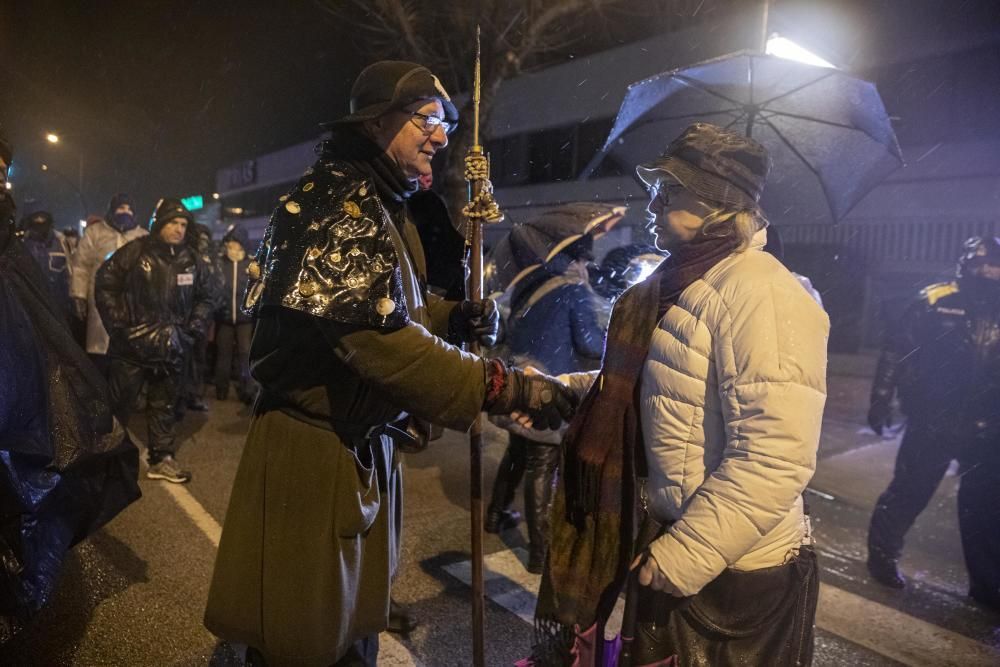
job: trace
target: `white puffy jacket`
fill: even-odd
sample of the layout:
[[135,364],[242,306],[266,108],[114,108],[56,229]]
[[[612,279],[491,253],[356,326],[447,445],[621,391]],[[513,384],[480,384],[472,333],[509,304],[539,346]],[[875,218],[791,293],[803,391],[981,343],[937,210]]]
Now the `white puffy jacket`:
[[783,564],[801,546],[806,530],[801,495],[814,472],[826,392],[828,316],[785,267],[760,249],[765,237],[762,229],[748,250],[729,256],[684,290],[656,328],[641,377],[640,409],[649,473],[647,489],[651,514],[661,520],[675,521],[667,533],[655,541],[650,550],[662,570],[684,595],[693,595],[728,567],[749,570]]

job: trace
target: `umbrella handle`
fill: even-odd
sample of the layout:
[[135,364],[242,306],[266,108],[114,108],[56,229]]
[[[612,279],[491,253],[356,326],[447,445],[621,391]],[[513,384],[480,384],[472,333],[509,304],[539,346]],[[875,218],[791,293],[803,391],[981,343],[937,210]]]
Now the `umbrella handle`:
[[632,667],[632,645],[636,634],[639,585],[639,572],[649,558],[649,553],[647,549],[643,554],[639,563],[629,573],[626,589],[626,595],[621,630],[621,637],[622,641],[618,664],[619,667]]

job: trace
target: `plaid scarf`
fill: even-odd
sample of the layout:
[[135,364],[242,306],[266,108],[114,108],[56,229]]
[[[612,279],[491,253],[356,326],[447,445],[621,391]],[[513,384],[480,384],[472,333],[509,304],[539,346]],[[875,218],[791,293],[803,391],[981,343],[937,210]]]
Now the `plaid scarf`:
[[731,229],[723,236],[701,234],[666,259],[648,279],[626,291],[614,305],[601,372],[572,420],[565,437],[563,470],[551,515],[550,548],[536,610],[536,665],[564,664],[577,634],[609,616],[626,577],[633,555],[637,513],[637,477],[645,471],[644,450],[636,395],[652,335],[659,321],[687,287],[736,250],[738,241]]

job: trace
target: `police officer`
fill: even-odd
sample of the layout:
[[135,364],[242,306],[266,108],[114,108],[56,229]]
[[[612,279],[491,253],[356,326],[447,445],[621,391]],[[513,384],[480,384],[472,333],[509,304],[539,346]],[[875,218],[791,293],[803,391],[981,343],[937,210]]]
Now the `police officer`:
[[965,242],[955,281],[926,287],[888,335],[875,374],[868,423],[877,434],[892,423],[891,402],[897,391],[909,423],[898,453],[893,480],[877,502],[870,524],[868,566],[873,579],[895,589],[906,586],[897,566],[905,534],[927,504],[953,459],[957,459],[963,471],[958,500],[963,549],[970,580],[970,596],[983,604],[1000,609],[1000,517],[994,509],[1000,498],[1000,295],[1000,238],[975,236]]

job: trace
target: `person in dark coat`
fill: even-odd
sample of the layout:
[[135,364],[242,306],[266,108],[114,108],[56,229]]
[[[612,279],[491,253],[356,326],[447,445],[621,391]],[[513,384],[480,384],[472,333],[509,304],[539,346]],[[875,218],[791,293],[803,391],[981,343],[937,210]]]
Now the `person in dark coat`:
[[892,399],[898,393],[908,423],[897,456],[893,478],[885,492],[878,499],[871,520],[868,539],[868,568],[874,580],[893,589],[906,586],[897,566],[906,533],[932,497],[952,460],[958,459],[962,473],[958,501],[959,523],[970,585],[969,594],[974,600],[1000,611],[1000,514],[995,510],[1000,503],[1000,238],[974,237],[967,240],[959,262],[956,281],[927,286],[889,331],[878,363],[872,389],[868,423],[878,435],[892,423]]
[[[593,259],[591,235],[584,235],[533,271],[509,286],[503,298],[510,303],[502,350],[515,364],[537,368],[545,373],[558,374],[599,369],[605,333],[600,320],[601,300],[589,286],[587,264]],[[518,523],[519,515],[510,508],[519,484],[524,478],[524,503],[529,540],[528,572],[541,574],[547,547],[547,521],[560,454],[558,434],[513,428],[509,434],[509,445],[499,465],[486,515],[485,530],[495,533],[514,527]]]
[[[203,413],[209,409],[203,397],[207,362],[208,336],[197,338],[189,351],[182,380],[182,398],[176,405],[178,419],[182,418],[187,409]],[[213,301],[218,307],[223,297],[223,280],[220,263],[211,238],[211,231],[207,227],[192,219],[185,236],[185,242],[198,256],[207,272],[209,289]]]
[[0,520],[0,643],[7,641],[37,614],[56,587],[66,554],[73,546],[111,520],[140,494],[137,482],[138,452],[111,414],[106,383],[80,347],[75,344],[62,311],[54,303],[46,289],[46,278],[15,234],[13,199],[4,185],[12,151],[0,135],[0,379]]
[[25,216],[21,223],[24,247],[37,263],[46,277],[49,291],[60,311],[68,318],[73,312],[70,297],[70,249],[62,233],[54,229],[54,221],[50,212],[38,211]]
[[249,646],[248,655],[271,666],[376,665],[379,633],[387,627],[390,583],[398,566],[401,512],[401,468],[395,442],[419,420],[465,430],[480,411],[508,414],[516,409],[536,416],[543,428],[559,426],[573,411],[565,387],[545,375],[529,376],[497,359],[481,359],[454,346],[474,339],[491,343],[496,330],[495,307],[439,299],[425,291],[426,266],[415,219],[407,204],[420,176],[431,173],[431,157],[448,144],[447,132],[457,123],[457,112],[439,80],[426,68],[406,61],[381,61],[363,70],[351,90],[350,114],[329,125],[333,136],[319,146],[319,159],[277,204],[251,268],[246,305],[256,318],[250,358],[252,375],[262,385],[228,507],[207,604],[204,623],[215,635]]
[[127,426],[136,396],[143,385],[147,387],[148,452],[147,478],[182,483],[190,480],[190,473],[180,467],[176,460],[176,402],[179,398],[184,365],[194,343],[206,336],[214,306],[210,273],[202,259],[185,241],[187,227],[194,218],[178,199],[159,200],[150,224],[150,234],[132,241],[118,250],[99,268],[95,281],[95,294],[98,310],[110,336],[109,354],[111,398],[118,419]]
[[251,261],[245,250],[249,242],[246,230],[233,224],[222,239],[224,253],[220,262],[223,293],[220,306],[215,313],[215,339],[217,348],[214,379],[217,400],[227,400],[234,359],[238,368],[238,397],[248,404],[254,393],[250,390],[249,363],[250,342],[252,331],[252,319],[241,307],[248,280],[247,270]]

